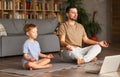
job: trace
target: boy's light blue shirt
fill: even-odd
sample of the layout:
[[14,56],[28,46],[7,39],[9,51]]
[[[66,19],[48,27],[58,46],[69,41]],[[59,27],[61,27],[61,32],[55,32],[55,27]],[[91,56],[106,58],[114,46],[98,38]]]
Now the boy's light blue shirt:
[[[28,57],[34,57],[34,59],[39,60],[39,55],[37,54],[41,51],[40,46],[38,42],[38,41],[35,40],[34,42],[29,42],[31,41],[26,40],[23,46],[23,53],[27,53],[28,55]],[[22,63],[26,63],[27,61],[28,60],[22,59]]]

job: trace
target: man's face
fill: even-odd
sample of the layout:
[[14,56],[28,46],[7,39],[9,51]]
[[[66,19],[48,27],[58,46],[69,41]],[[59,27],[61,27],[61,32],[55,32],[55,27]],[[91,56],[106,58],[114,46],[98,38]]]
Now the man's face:
[[76,21],[78,16],[78,13],[76,8],[71,8],[69,12],[67,13],[66,14],[68,18],[68,19]]

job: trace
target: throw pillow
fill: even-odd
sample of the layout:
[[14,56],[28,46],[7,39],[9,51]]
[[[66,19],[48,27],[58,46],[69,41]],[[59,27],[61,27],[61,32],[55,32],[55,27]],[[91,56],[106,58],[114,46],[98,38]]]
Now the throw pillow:
[[0,37],[3,36],[7,36],[7,35],[6,31],[4,27],[0,22]]

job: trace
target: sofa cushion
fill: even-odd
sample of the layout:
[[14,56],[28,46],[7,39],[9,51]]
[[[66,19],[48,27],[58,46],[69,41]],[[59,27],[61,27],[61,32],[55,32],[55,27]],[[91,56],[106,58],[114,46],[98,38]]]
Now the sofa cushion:
[[16,34],[24,34],[23,28],[25,25],[25,20],[23,19],[13,19],[13,23],[15,26],[18,33]]
[[14,34],[18,33],[17,30],[12,21],[12,19],[0,19],[0,23],[4,26],[8,35]]
[[37,39],[37,41],[39,41],[41,49],[41,52],[44,52],[42,53],[47,52],[51,52],[60,51],[60,46],[58,37],[54,34],[47,34],[49,35],[45,34],[47,35],[39,35]]
[[1,55],[4,56],[18,55],[22,55],[22,47],[24,43],[27,38],[25,35],[20,35],[22,36],[18,35],[20,36],[11,36],[3,37],[1,38],[1,42],[2,46],[1,47],[2,51]]
[[0,36],[7,36],[6,30],[5,30],[4,26],[0,23]]
[[35,24],[38,28],[38,34],[46,34],[53,33],[58,25],[58,19],[56,18],[51,18],[42,20],[38,19],[34,20],[36,19],[30,19],[26,21],[26,23],[30,23]]

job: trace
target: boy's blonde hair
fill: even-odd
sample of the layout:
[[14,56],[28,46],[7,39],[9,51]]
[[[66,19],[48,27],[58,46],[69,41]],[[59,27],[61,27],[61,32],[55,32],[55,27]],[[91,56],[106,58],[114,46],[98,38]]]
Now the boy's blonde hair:
[[27,24],[23,27],[25,28],[23,28],[25,33],[31,30],[32,29],[38,27],[34,24]]

